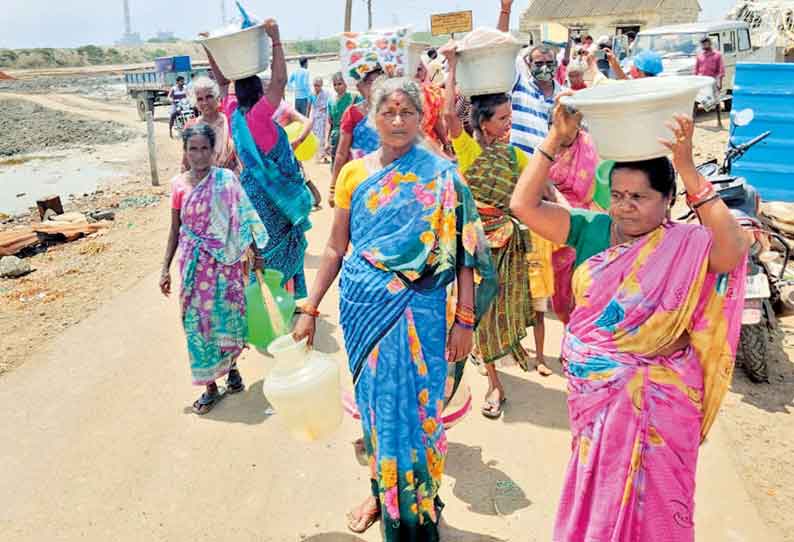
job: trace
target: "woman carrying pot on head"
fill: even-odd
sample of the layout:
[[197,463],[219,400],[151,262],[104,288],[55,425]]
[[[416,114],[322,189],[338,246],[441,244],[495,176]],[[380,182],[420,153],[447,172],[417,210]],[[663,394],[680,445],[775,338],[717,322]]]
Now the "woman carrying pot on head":
[[360,158],[380,148],[380,141],[378,133],[368,120],[369,100],[373,83],[383,72],[379,65],[374,65],[372,69],[363,74],[357,84],[357,90],[362,98],[360,102],[352,105],[343,113],[340,123],[340,136],[334,161],[329,202],[333,208],[335,202],[335,185],[341,169],[351,160]]
[[[186,334],[193,384],[206,386],[206,391],[193,403],[193,412],[202,415],[208,413],[226,392],[237,393],[245,388],[235,361],[246,346],[245,288],[246,280],[243,269],[243,258],[249,247],[257,253],[268,244],[268,233],[233,172],[213,165],[216,146],[216,134],[208,124],[199,124],[183,130],[183,147],[189,169],[172,180],[171,211],[171,226],[159,288],[165,296],[170,295],[172,285],[170,267],[178,246],[181,281],[180,300],[183,326]],[[215,381],[227,375],[226,388],[220,390]],[[261,269],[264,262],[257,256],[254,266]]]
[[496,361],[509,355],[525,370],[529,369],[529,354],[521,344],[527,329],[533,322],[533,312],[529,284],[527,256],[531,249],[529,232],[510,212],[509,201],[521,172],[528,163],[528,156],[516,147],[500,141],[511,125],[511,99],[506,93],[472,96],[471,119],[474,136],[468,135],[456,113],[455,104],[455,92],[457,61],[456,44],[450,43],[439,51],[447,58],[448,70],[446,93],[446,120],[460,169],[472,193],[483,221],[498,273],[499,293],[489,311],[485,314],[476,334],[477,353],[486,366],[489,386],[482,412],[486,417],[497,418],[501,416],[506,395],[495,366]]
[[[215,134],[215,146],[213,154],[213,166],[228,169],[239,175],[241,168],[234,146],[226,116],[220,110],[220,90],[216,82],[206,77],[194,79],[192,86],[195,102],[200,114],[197,118],[189,120],[186,124],[186,128],[201,124],[209,125]],[[183,153],[182,172],[190,168],[186,153]]]
[[[741,319],[748,239],[709,182],[696,171],[692,155],[693,120],[680,115],[670,124],[675,139],[664,142],[673,155],[673,163],[666,157],[616,164],[611,174],[611,200],[609,214],[564,208],[541,200],[552,165],[558,161],[563,142],[573,137],[579,129],[579,118],[557,105],[550,134],[537,149],[511,200],[511,208],[528,226],[553,242],[576,247],[576,269],[572,284],[577,303],[565,331],[561,354],[568,379],[568,402],[573,445],[556,522],[554,541],[591,540],[694,540],[694,488],[698,447],[711,425],[730,382]],[[690,206],[697,212],[702,225],[672,223],[667,213],[677,191],[673,164],[681,176]]]
[[312,198],[284,129],[273,120],[273,116],[284,95],[287,78],[286,65],[278,27],[275,20],[269,19],[262,24],[273,42],[273,55],[271,67],[272,79],[266,90],[257,74],[234,81],[235,95],[228,95],[229,80],[224,77],[211,54],[207,51],[209,60],[221,89],[222,105],[230,123],[237,153],[243,166],[241,182],[270,235],[270,240],[262,252],[265,267],[282,273],[284,287],[297,298],[306,297],[306,285],[304,271],[304,258],[307,245],[305,233],[311,226],[309,216],[312,206]]
[[[475,320],[483,313],[496,291],[495,276],[485,236],[472,196],[453,163],[419,146],[423,102],[420,87],[410,78],[380,80],[371,97],[371,118],[382,142],[379,149],[344,166],[339,175],[333,226],[312,292],[294,331],[294,339],[314,338],[317,308],[340,271],[340,314],[371,471],[372,495],[349,514],[349,528],[359,534],[381,518],[385,540],[392,542],[408,540],[439,541],[438,524],[442,504],[438,497],[448,445],[441,417],[448,364],[465,358],[471,350]],[[451,319],[438,318],[447,311],[448,285],[457,284],[456,308]],[[475,270],[482,279],[475,294]]]

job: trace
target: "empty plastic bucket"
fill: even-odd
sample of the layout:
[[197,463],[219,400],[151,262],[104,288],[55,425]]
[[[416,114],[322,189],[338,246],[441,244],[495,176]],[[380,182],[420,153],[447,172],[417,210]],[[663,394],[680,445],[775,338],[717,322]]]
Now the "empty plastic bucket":
[[482,47],[463,50],[458,52],[458,59],[456,79],[462,94],[467,97],[479,95],[506,92],[510,91],[515,83],[516,75],[515,63],[517,55],[522,48],[521,44],[507,43],[486,47]]
[[665,124],[676,114],[691,114],[695,99],[700,89],[713,83],[713,78],[696,76],[672,76],[668,77],[653,77],[624,81],[618,81],[579,91],[574,95],[562,97],[561,102],[578,110],[583,114],[598,150],[599,156],[606,160],[625,161],[636,161],[664,156],[669,152],[657,139],[672,139],[672,134]]
[[272,50],[271,41],[260,24],[239,31],[213,36],[199,40],[212,54],[223,75],[229,80],[236,80],[255,75],[268,69]]
[[267,348],[275,338],[287,333],[291,324],[296,305],[293,296],[280,286],[284,276],[279,271],[267,269],[261,273],[257,272],[257,280],[247,286],[245,292],[246,302],[247,342],[258,348]]
[[276,412],[278,420],[285,425],[291,436],[301,441],[314,441],[328,436],[335,431],[341,423],[343,412],[341,400],[340,374],[338,365],[325,354],[307,349],[306,339],[296,343],[291,335],[285,335],[272,342],[267,351],[275,358],[275,365],[263,383],[263,393]]
[[596,170],[596,184],[593,199],[601,208],[605,210],[609,209],[611,198],[610,179],[611,171],[616,162],[612,160],[607,160],[601,162]]
[[[319,141],[316,135],[312,132],[310,132],[306,139],[295,149],[294,153],[297,159],[301,161],[306,161],[311,159],[316,153],[319,147]],[[285,127],[285,128],[290,143],[298,139],[304,128],[304,126],[299,122],[294,122]]]

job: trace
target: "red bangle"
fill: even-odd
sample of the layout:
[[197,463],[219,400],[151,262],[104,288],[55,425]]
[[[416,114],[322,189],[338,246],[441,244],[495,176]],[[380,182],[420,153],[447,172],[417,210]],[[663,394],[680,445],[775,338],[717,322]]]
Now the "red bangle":
[[300,309],[302,313],[316,318],[320,316],[320,314],[319,310],[315,307],[309,304],[304,304],[304,305],[300,307]]
[[705,181],[704,187],[697,193],[693,195],[688,193],[686,197],[687,202],[690,207],[712,196],[716,193],[715,189],[712,183]]
[[279,47],[283,46],[281,45],[283,44],[279,41],[280,42],[273,42],[272,44],[272,48]]

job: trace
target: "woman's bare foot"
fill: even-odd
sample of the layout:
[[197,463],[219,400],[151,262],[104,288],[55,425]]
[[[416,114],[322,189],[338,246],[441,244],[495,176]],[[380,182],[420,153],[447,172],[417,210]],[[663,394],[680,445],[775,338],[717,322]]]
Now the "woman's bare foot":
[[546,377],[551,376],[554,372],[547,366],[543,362],[539,362],[536,367],[538,372],[541,376]]
[[372,525],[380,519],[381,512],[379,503],[374,496],[370,496],[356,508],[350,511],[347,515],[349,530],[357,534],[361,534],[368,530]]

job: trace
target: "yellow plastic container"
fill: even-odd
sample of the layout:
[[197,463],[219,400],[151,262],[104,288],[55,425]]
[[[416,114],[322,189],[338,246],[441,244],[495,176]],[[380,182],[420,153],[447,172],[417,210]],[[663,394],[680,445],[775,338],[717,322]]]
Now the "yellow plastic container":
[[[311,159],[316,153],[319,147],[319,140],[313,132],[310,132],[306,139],[296,148],[294,152],[297,159],[301,161],[306,161]],[[298,139],[304,128],[304,126],[299,122],[294,122],[285,127],[288,138],[291,143]]]

